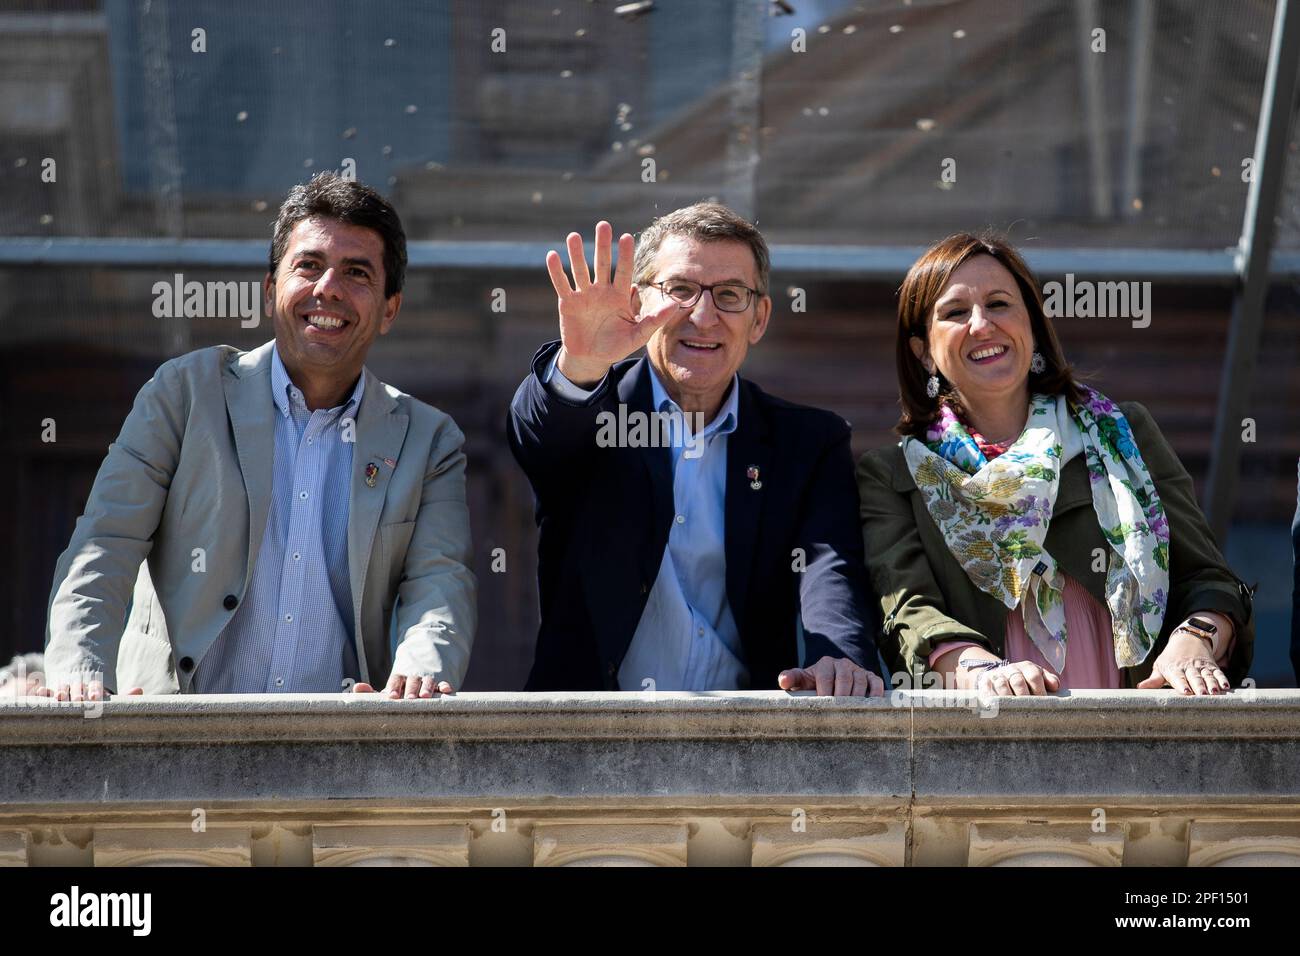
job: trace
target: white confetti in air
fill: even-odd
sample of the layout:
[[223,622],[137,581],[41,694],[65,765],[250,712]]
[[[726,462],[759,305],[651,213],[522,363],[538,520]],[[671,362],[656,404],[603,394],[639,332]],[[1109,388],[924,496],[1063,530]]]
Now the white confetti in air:
[[246,121],[249,115],[247,111],[240,110],[236,115],[236,121],[241,123]]
[[937,126],[936,121],[930,118],[921,118],[916,121],[916,127],[922,131],[931,131]]
[[903,32],[903,26],[898,24],[890,26],[889,31],[892,34],[898,34]]

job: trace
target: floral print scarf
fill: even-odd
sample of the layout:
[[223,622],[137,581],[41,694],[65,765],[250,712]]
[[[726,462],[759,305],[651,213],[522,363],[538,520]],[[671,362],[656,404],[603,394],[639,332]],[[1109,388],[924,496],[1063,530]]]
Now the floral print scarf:
[[1129,423],[1117,406],[1098,392],[1083,386],[1084,402],[1072,405],[1064,396],[1033,395],[1024,432],[1005,453],[989,461],[950,407],[943,405],[924,442],[908,436],[900,442],[911,473],[931,515],[952,553],[975,585],[1011,609],[1021,606],[1027,635],[1058,674],[1064,669],[1067,637],[1063,600],[1064,579],[1044,544],[1056,499],[1061,467],[1078,453],[1086,457],[1095,514],[1109,547],[1105,589],[1106,603],[1112,617],[1115,659],[1120,669],[1144,662],[1161,631],[1168,595],[1169,528],[1156,488],[1133,439]]

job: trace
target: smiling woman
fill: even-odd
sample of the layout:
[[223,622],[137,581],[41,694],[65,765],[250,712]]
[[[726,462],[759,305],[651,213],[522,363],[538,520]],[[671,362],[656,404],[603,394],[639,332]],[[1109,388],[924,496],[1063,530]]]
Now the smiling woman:
[[961,411],[964,393],[1024,398],[1026,402],[987,402],[981,411],[988,416],[1011,410],[1006,421],[976,423],[987,425],[986,434],[1015,436],[1023,424],[1035,351],[1041,358],[1041,367],[1032,371],[1034,389],[1078,401],[1082,396],[1055,332],[1044,311],[1038,284],[1022,258],[1007,244],[992,237],[957,234],[934,245],[912,266],[899,293],[899,329],[896,352],[902,412],[896,431],[919,438],[936,419],[942,405]]
[[891,666],[922,682],[930,669],[941,674],[946,685],[1010,695],[1044,694],[1064,688],[1172,687],[1184,693],[1219,694],[1244,677],[1252,657],[1253,631],[1250,591],[1230,572],[1195,502],[1191,480],[1142,405],[1119,405],[1075,380],[1044,310],[1039,285],[1017,252],[1001,239],[959,233],[935,245],[914,264],[900,289],[896,351],[900,388],[900,444],[867,453],[857,469],[866,559],[884,613],[883,654]]

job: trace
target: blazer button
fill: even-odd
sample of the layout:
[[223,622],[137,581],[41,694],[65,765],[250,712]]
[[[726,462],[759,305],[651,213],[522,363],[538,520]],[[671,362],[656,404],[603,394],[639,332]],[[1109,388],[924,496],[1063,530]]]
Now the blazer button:
[[229,594],[224,597],[223,605],[226,610],[234,610],[238,604],[238,599],[234,594]]
[[640,591],[642,595],[648,594],[649,587],[644,581],[641,585]]
[[614,663],[610,663],[607,669],[607,673],[610,677],[614,677],[616,675],[617,671],[616,665]]
[[193,659],[187,656],[180,659],[179,664],[180,669],[187,672],[192,670],[194,667]]

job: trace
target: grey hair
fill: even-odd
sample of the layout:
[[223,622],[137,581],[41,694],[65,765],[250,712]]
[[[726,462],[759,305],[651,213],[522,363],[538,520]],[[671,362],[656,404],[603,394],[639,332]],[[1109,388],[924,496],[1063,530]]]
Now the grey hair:
[[654,220],[640,235],[637,242],[634,261],[634,281],[643,286],[652,279],[656,256],[664,240],[670,236],[678,236],[703,242],[724,241],[740,241],[750,248],[756,264],[758,290],[762,295],[767,293],[770,277],[770,255],[767,244],[757,227],[721,203],[705,201],[678,209]]

